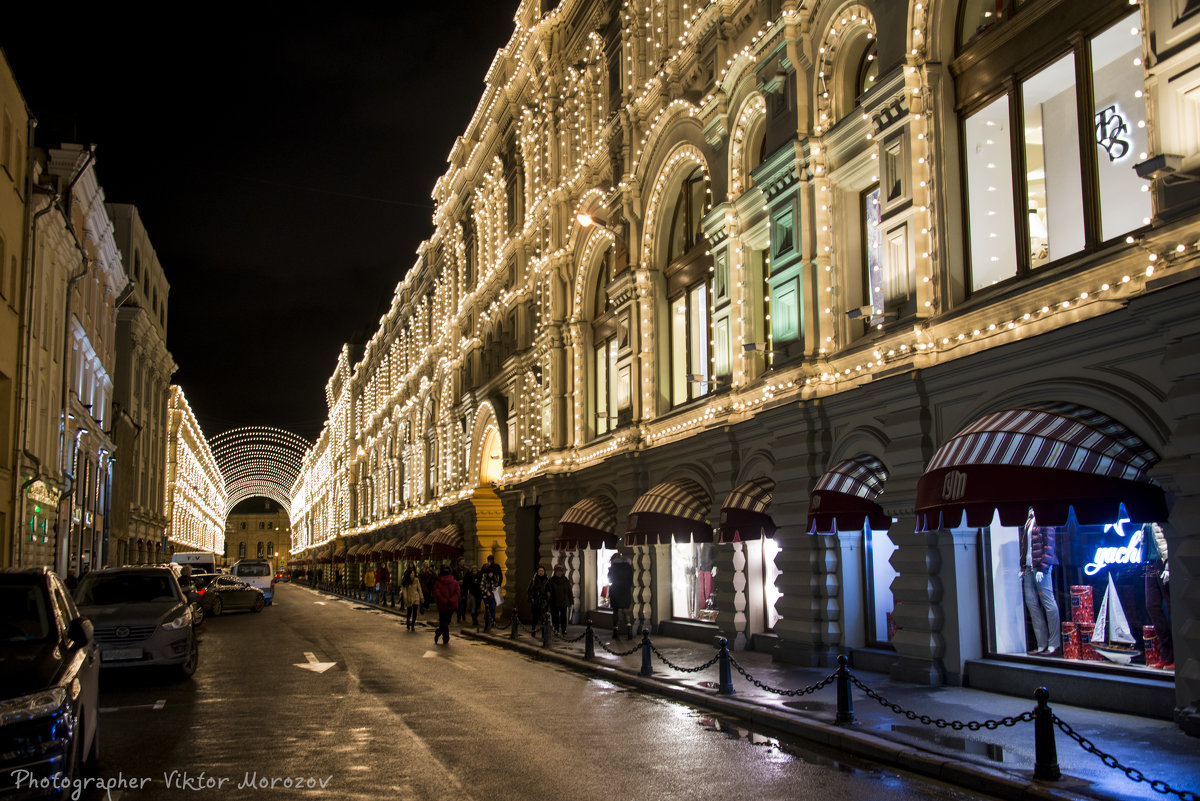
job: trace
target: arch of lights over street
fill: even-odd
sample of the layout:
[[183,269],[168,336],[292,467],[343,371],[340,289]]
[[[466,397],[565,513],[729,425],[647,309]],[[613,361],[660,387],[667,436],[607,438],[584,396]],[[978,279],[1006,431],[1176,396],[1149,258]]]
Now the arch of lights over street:
[[305,453],[312,445],[300,436],[285,430],[269,427],[241,427],[216,435],[211,442],[211,448],[226,485],[228,500],[225,516],[240,502],[250,497],[266,497],[276,502],[286,510],[291,508],[291,489],[300,473]]

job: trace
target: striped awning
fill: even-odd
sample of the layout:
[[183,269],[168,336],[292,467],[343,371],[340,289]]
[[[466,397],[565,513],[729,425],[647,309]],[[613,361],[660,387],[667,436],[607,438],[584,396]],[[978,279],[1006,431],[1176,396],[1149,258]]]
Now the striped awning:
[[444,527],[431,532],[423,544],[429,551],[430,556],[434,558],[456,558],[464,554],[464,546],[462,533],[457,524],[450,524]]
[[400,558],[407,559],[419,559],[422,555],[422,546],[424,539],[428,536],[429,532],[419,532],[406,540],[398,554]]
[[712,529],[705,520],[711,505],[709,494],[691,479],[678,479],[654,486],[636,501],[628,517],[625,538],[625,545],[663,544],[673,541],[712,542]]
[[395,553],[402,545],[401,541],[396,538],[391,538],[380,542],[372,549],[372,556],[385,560],[395,558]]
[[318,551],[314,557],[314,562],[317,564],[330,564],[332,561],[332,553],[330,549],[323,548]]
[[599,495],[583,498],[565,511],[559,520],[554,548],[558,550],[572,551],[584,547],[596,549],[603,547],[611,549],[616,548],[620,541],[620,536],[615,533],[617,518],[616,504],[608,497]]
[[771,503],[775,486],[774,480],[768,477],[759,477],[736,486],[729,494],[722,505],[720,515],[720,521],[717,531],[717,542],[722,543],[732,543],[774,536],[776,527],[767,510]]
[[343,545],[339,545],[332,555],[332,561],[336,563],[346,561],[347,553],[347,548]]
[[807,526],[808,533],[831,533],[862,530],[868,521],[873,531],[887,531],[892,521],[883,511],[877,501],[884,488],[888,475],[886,468],[878,458],[866,454],[837,462],[820,477],[811,495]]
[[1034,509],[1040,524],[1065,525],[1071,510],[1082,525],[1115,522],[1124,510],[1133,523],[1165,521],[1167,513],[1163,490],[1149,481],[1148,472],[1159,457],[1123,425],[1092,409],[1064,403],[1014,409],[986,415],[958,433],[938,450],[918,483],[916,506],[918,530],[959,527],[965,514],[967,527],[987,527],[998,510],[1002,525],[1019,526],[1025,521],[1029,507]]

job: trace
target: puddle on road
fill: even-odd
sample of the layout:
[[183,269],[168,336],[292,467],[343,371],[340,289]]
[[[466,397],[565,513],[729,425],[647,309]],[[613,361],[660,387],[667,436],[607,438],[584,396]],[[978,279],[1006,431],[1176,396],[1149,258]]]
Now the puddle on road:
[[807,743],[801,744],[787,741],[776,736],[762,734],[726,718],[706,712],[693,711],[688,715],[694,718],[700,727],[731,740],[742,740],[760,749],[768,759],[783,760],[796,760],[807,764],[829,768],[838,772],[876,775],[882,772],[862,764],[851,764],[836,758],[820,746]]
[[954,749],[970,755],[982,757],[994,762],[1004,763],[1004,750],[1002,746],[991,743],[943,734],[936,732],[924,727],[899,724],[891,724],[877,728],[881,730],[887,730],[925,740],[940,746]]

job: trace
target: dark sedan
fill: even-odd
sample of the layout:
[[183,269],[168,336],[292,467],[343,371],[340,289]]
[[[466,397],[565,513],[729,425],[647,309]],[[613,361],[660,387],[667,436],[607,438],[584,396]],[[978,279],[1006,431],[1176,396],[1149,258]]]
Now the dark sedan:
[[265,605],[265,598],[262,591],[243,582],[237,578],[229,575],[214,574],[194,578],[195,591],[206,614],[216,616],[228,611],[239,610],[248,610],[261,613]]
[[60,579],[46,568],[0,570],[0,795],[7,799],[43,796],[57,787],[70,786],[95,766],[99,745],[97,706],[99,660],[91,623],[80,614]]

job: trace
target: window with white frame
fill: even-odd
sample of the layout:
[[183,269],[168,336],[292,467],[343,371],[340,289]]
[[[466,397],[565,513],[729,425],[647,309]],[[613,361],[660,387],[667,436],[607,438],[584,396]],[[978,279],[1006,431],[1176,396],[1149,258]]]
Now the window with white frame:
[[[1039,18],[1030,23],[1060,27],[1063,50],[1043,58],[1041,51],[1013,53],[1013,48],[997,49],[975,61],[959,82],[975,91],[989,88],[972,83],[977,75],[998,84],[962,116],[971,291],[977,291],[1112,240],[1150,223],[1149,183],[1138,176],[1133,166],[1146,157],[1144,74],[1141,64],[1142,36],[1139,13],[1118,15],[1127,5],[1107,2],[1080,19]],[[1091,70],[1085,81],[1077,72],[1082,64]],[[1021,24],[1019,13],[1008,24]]]

